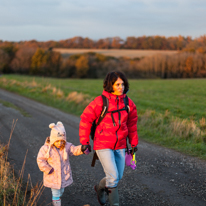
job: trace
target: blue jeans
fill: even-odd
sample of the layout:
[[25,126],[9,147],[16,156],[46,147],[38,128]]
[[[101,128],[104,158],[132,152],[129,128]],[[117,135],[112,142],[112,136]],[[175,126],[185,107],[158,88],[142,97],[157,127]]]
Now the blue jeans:
[[51,187],[52,195],[52,200],[59,200],[62,195],[63,195],[64,189],[65,188],[57,189],[52,189]]
[[97,155],[103,167],[104,171],[106,175],[106,187],[110,188],[117,187],[119,180],[122,178],[125,166],[125,149],[114,150],[108,149],[103,149],[101,150],[96,150]]

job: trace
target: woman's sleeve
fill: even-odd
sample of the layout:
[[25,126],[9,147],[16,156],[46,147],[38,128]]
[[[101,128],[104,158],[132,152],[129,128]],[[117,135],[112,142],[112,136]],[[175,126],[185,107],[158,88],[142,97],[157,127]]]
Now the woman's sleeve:
[[129,98],[129,103],[130,111],[128,115],[128,123],[127,121],[128,132],[129,142],[133,148],[134,147],[137,146],[138,142],[137,124],[138,119],[136,106],[132,100],[130,99]]
[[46,173],[47,174],[49,173],[52,168],[48,163],[47,160],[46,156],[45,158],[48,148],[46,146],[42,146],[40,150],[39,151],[38,155],[37,156],[37,163],[40,170],[41,171]]
[[90,144],[90,134],[93,121],[97,119],[98,115],[99,117],[101,112],[102,107],[101,96],[100,96],[96,98],[95,98],[85,109],[80,117],[81,118],[79,126],[79,132],[80,142],[82,145],[86,145]]

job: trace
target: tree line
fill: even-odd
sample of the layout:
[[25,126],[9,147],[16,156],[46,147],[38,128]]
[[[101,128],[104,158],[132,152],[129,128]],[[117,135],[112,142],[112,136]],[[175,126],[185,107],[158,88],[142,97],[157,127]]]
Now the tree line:
[[35,40],[27,41],[14,42],[0,41],[0,47],[5,45],[11,43],[16,47],[26,47],[39,48],[39,47],[47,49],[50,48],[74,48],[97,49],[137,49],[168,50],[181,50],[190,52],[194,52],[196,51],[200,53],[206,53],[206,35],[204,35],[194,39],[188,36],[186,37],[180,35],[176,37],[154,36],[128,37],[124,40],[122,38],[118,37],[106,38],[97,40],[93,40],[89,38],[77,37],[70,38],[65,40],[55,41],[50,41],[40,42]]
[[130,59],[122,57],[120,58],[116,58],[92,52],[82,54],[78,54],[67,57],[63,57],[60,53],[52,51],[52,49],[48,49],[25,46],[17,47],[11,43],[0,47],[0,73],[14,73],[30,75],[65,78],[104,78],[108,72],[117,69],[124,72],[129,78],[197,78],[206,77],[206,54],[199,52],[181,52],[171,55],[160,55],[160,54],[148,57]]

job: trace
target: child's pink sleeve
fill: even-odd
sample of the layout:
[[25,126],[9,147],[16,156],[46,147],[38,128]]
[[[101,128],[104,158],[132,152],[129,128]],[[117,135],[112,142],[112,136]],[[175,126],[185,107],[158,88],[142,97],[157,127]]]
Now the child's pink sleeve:
[[47,174],[51,171],[52,167],[48,164],[47,160],[46,156],[45,158],[48,149],[44,146],[43,145],[39,151],[38,155],[37,156],[37,163],[40,170],[41,171],[46,173]]
[[83,153],[81,150],[81,145],[75,146],[71,144],[69,152],[70,157],[72,155],[79,156],[77,155],[82,155]]

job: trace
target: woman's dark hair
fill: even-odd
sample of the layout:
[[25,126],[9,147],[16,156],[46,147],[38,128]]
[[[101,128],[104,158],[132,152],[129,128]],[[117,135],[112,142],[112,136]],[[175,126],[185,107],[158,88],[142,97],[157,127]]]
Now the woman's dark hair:
[[128,81],[126,77],[122,72],[118,71],[112,71],[114,72],[109,72],[106,76],[104,80],[104,82],[103,86],[104,90],[110,93],[114,92],[113,89],[113,84],[117,81],[118,77],[123,80],[124,84],[124,92],[122,93],[126,94],[129,89],[129,85]]

